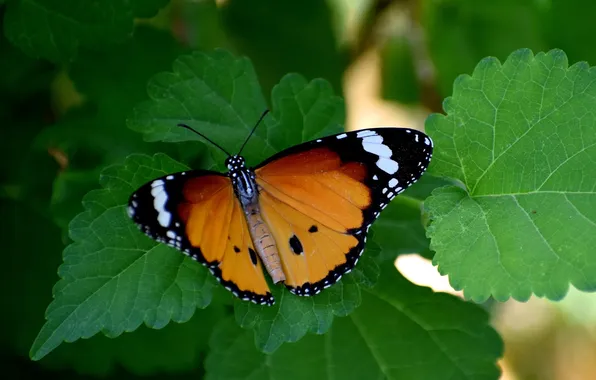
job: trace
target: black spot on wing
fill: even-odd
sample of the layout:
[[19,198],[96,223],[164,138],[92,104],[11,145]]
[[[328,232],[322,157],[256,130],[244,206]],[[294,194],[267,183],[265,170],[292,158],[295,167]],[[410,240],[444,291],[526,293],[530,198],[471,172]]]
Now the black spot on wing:
[[296,235],[293,235],[289,240],[289,244],[294,254],[299,255],[303,253],[303,247],[300,241]]
[[285,285],[291,293],[301,296],[313,296],[320,293],[322,290],[331,286],[340,280],[344,274],[351,272],[356,265],[363,251],[366,240],[367,228],[349,230],[348,233],[355,237],[359,242],[346,253],[346,262],[337,266],[324,278],[314,283],[308,282],[296,287]]
[[309,229],[308,232],[313,233],[317,232],[318,230],[317,226],[316,225],[312,225]]
[[253,264],[254,265],[256,266],[258,262],[257,257],[257,255],[255,251],[250,247],[248,248],[250,257]]
[[233,247],[235,253],[239,253],[240,251],[240,249],[236,246]]

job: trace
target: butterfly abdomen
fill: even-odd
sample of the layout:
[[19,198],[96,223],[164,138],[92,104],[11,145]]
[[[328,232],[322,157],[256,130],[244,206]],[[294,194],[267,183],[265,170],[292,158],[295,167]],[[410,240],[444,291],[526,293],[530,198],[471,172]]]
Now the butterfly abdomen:
[[259,255],[267,271],[271,277],[274,283],[285,281],[285,275],[283,271],[279,254],[275,241],[267,225],[261,215],[258,205],[257,203],[243,207],[245,212],[252,240]]

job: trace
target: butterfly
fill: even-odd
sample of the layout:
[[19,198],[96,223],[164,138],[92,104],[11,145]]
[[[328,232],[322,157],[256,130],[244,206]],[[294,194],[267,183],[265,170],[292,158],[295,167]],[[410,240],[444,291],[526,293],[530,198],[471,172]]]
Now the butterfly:
[[364,249],[369,228],[389,202],[420,178],[429,165],[433,148],[432,140],[421,131],[404,128],[375,128],[337,134],[296,145],[279,152],[253,168],[248,167],[241,153],[244,146],[267,112],[264,112],[237,155],[232,155],[202,134],[183,124],[178,125],[198,134],[226,153],[227,173],[205,170],[191,170],[170,174],[146,183],[131,195],[128,204],[128,214],[143,232],[152,238],[175,248],[206,266],[222,285],[240,299],[270,306],[275,302],[264,274],[263,266],[274,284],[281,282],[293,293],[300,296],[313,296],[337,282],[355,267]]

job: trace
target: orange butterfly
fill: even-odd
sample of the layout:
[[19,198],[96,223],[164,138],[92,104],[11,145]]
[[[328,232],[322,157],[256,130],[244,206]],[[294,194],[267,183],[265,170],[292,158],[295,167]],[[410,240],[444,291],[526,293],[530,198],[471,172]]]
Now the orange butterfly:
[[420,178],[430,162],[433,147],[431,139],[420,131],[402,128],[376,128],[333,135],[297,145],[276,154],[254,168],[248,168],[241,154],[232,155],[204,136],[194,131],[228,154],[225,163],[228,169],[226,174],[204,170],[193,170],[171,174],[148,182],[131,195],[127,212],[144,233],[156,240],[174,247],[207,266],[216,278],[237,297],[259,304],[273,305],[274,301],[262,270],[263,265],[274,283],[283,282],[292,293],[303,296],[311,296],[330,286],[354,268],[364,248],[369,227],[391,200]]

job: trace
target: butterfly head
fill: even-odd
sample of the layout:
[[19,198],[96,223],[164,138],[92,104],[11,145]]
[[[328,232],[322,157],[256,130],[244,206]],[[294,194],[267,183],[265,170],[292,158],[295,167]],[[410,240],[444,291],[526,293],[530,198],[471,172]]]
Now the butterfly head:
[[226,159],[225,164],[229,171],[232,173],[236,171],[240,171],[245,168],[245,161],[243,157],[238,155],[234,155]]

